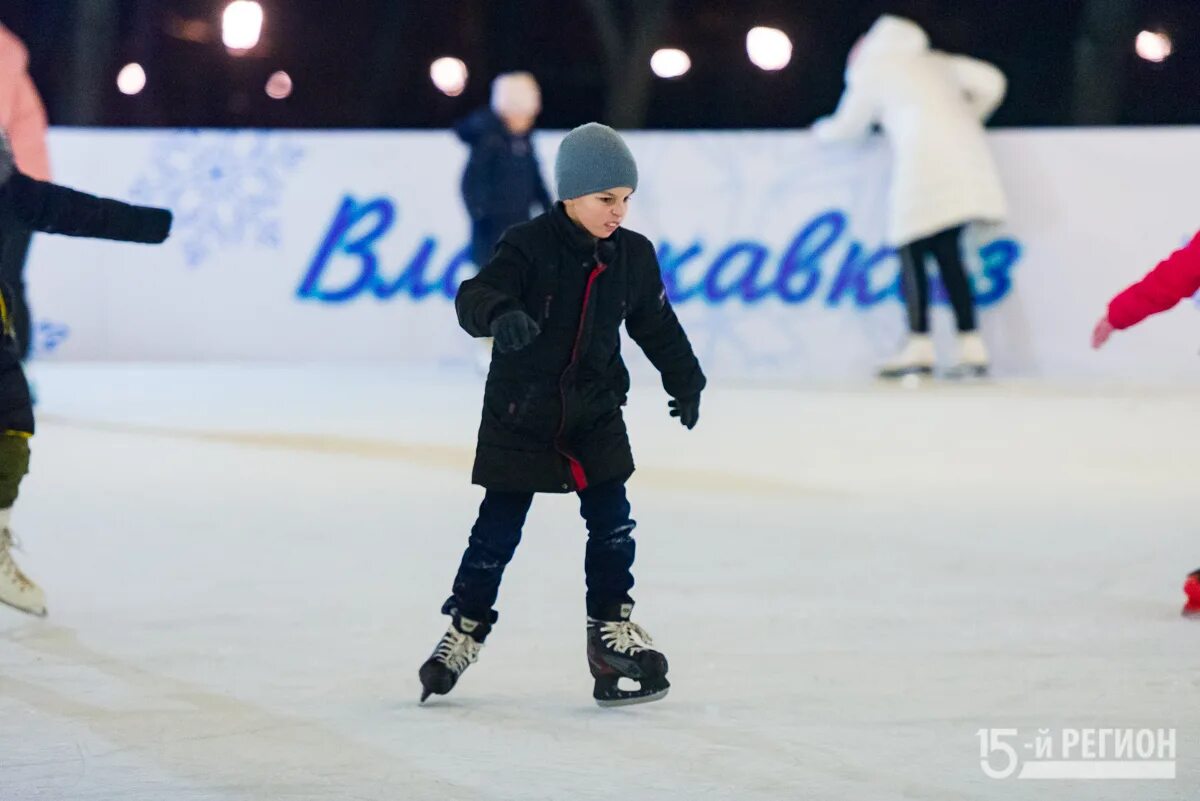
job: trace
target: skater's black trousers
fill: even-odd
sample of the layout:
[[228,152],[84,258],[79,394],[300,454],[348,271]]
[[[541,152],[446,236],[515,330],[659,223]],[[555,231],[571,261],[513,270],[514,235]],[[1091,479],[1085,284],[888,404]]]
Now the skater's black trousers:
[[[473,620],[492,623],[498,618],[493,609],[504,570],[518,546],[527,514],[533,500],[532,493],[495,492],[489,490],[486,494],[453,585],[453,594],[443,607],[446,612],[456,609],[462,616]],[[635,556],[635,544],[632,534],[635,525],[623,482],[612,482],[587,488],[579,493],[581,515],[586,523],[588,534],[585,556],[586,596],[588,614],[594,617],[605,617],[604,609],[632,601],[628,593],[634,583],[631,569]]]
[[930,300],[930,283],[925,267],[930,256],[936,260],[941,278],[953,307],[958,330],[963,333],[976,331],[976,316],[974,299],[961,254],[961,238],[965,227],[959,226],[906,245],[899,250],[903,271],[903,293],[906,303],[911,333],[928,334],[930,330],[929,312]]

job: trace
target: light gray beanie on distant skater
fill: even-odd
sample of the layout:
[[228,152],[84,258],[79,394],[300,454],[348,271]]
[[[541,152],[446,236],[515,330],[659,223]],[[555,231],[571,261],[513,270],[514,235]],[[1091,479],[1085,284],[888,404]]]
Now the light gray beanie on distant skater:
[[608,126],[593,122],[578,127],[569,132],[562,141],[556,158],[555,171],[558,198],[565,200],[617,187],[637,188],[638,175],[637,166],[631,151],[617,132]]

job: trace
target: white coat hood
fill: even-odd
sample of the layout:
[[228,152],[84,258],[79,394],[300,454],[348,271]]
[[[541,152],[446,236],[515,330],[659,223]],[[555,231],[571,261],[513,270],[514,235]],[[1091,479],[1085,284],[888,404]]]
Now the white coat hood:
[[892,244],[902,245],[969,222],[1000,222],[1008,215],[1004,194],[982,125],[1003,99],[1006,84],[1003,74],[992,65],[963,56],[952,56],[931,49],[928,36],[916,23],[898,16],[885,16],[878,19],[853,50],[846,71],[847,88],[836,114],[817,123],[813,132],[824,141],[862,140],[879,126],[891,144],[892,160],[888,238]]
[[890,15],[885,15],[878,19],[862,39],[859,47],[854,54],[854,59],[848,68],[857,63],[868,63],[882,57],[922,54],[930,49],[929,37],[922,28],[910,20]]

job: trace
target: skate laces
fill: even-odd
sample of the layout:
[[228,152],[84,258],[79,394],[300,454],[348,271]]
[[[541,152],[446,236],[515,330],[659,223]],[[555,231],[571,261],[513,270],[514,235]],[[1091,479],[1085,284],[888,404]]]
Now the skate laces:
[[33,582],[23,573],[12,558],[11,550],[21,551],[22,549],[19,542],[8,528],[0,530],[0,573],[9,577],[22,589],[28,589],[34,586]]
[[644,629],[634,622],[628,620],[618,621],[601,622],[600,633],[602,642],[611,649],[620,653],[633,655],[645,650],[649,650],[653,645],[652,638]]
[[443,663],[456,674],[460,674],[470,665],[477,661],[481,645],[471,636],[461,632],[452,624],[443,637],[434,654],[434,658]]

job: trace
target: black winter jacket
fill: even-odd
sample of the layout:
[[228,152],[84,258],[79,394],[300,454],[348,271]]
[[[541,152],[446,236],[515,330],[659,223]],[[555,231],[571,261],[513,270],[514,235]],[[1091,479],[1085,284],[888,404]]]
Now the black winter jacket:
[[[57,185],[33,179],[15,171],[0,188],[0,208],[29,229],[72,236],[158,244],[167,238],[172,221],[171,212],[161,209],[136,206],[90,195]],[[28,385],[21,366],[20,355],[11,321],[11,294],[7,290],[2,294],[0,353],[0,431],[34,433],[34,422]]]
[[690,344],[666,296],[653,244],[645,236],[623,229],[598,242],[570,220],[560,202],[550,212],[507,230],[493,257],[478,276],[462,283],[455,302],[461,327],[475,337],[489,337],[491,321],[504,312],[521,308],[538,322],[542,332],[526,349],[508,354],[494,350],[486,386],[472,482],[493,490],[531,492],[577,492],[592,484],[626,480],[635,468],[621,411],[631,382],[620,354],[620,324],[660,371],[666,392],[677,399],[698,396],[707,383]]
[[470,147],[470,156],[462,177],[461,189],[464,202],[472,220],[493,219],[511,223],[529,220],[531,206],[537,205],[546,210],[552,205],[542,177],[539,163],[529,135],[512,135],[494,112],[486,108],[474,113],[457,124],[455,130],[460,139]]

